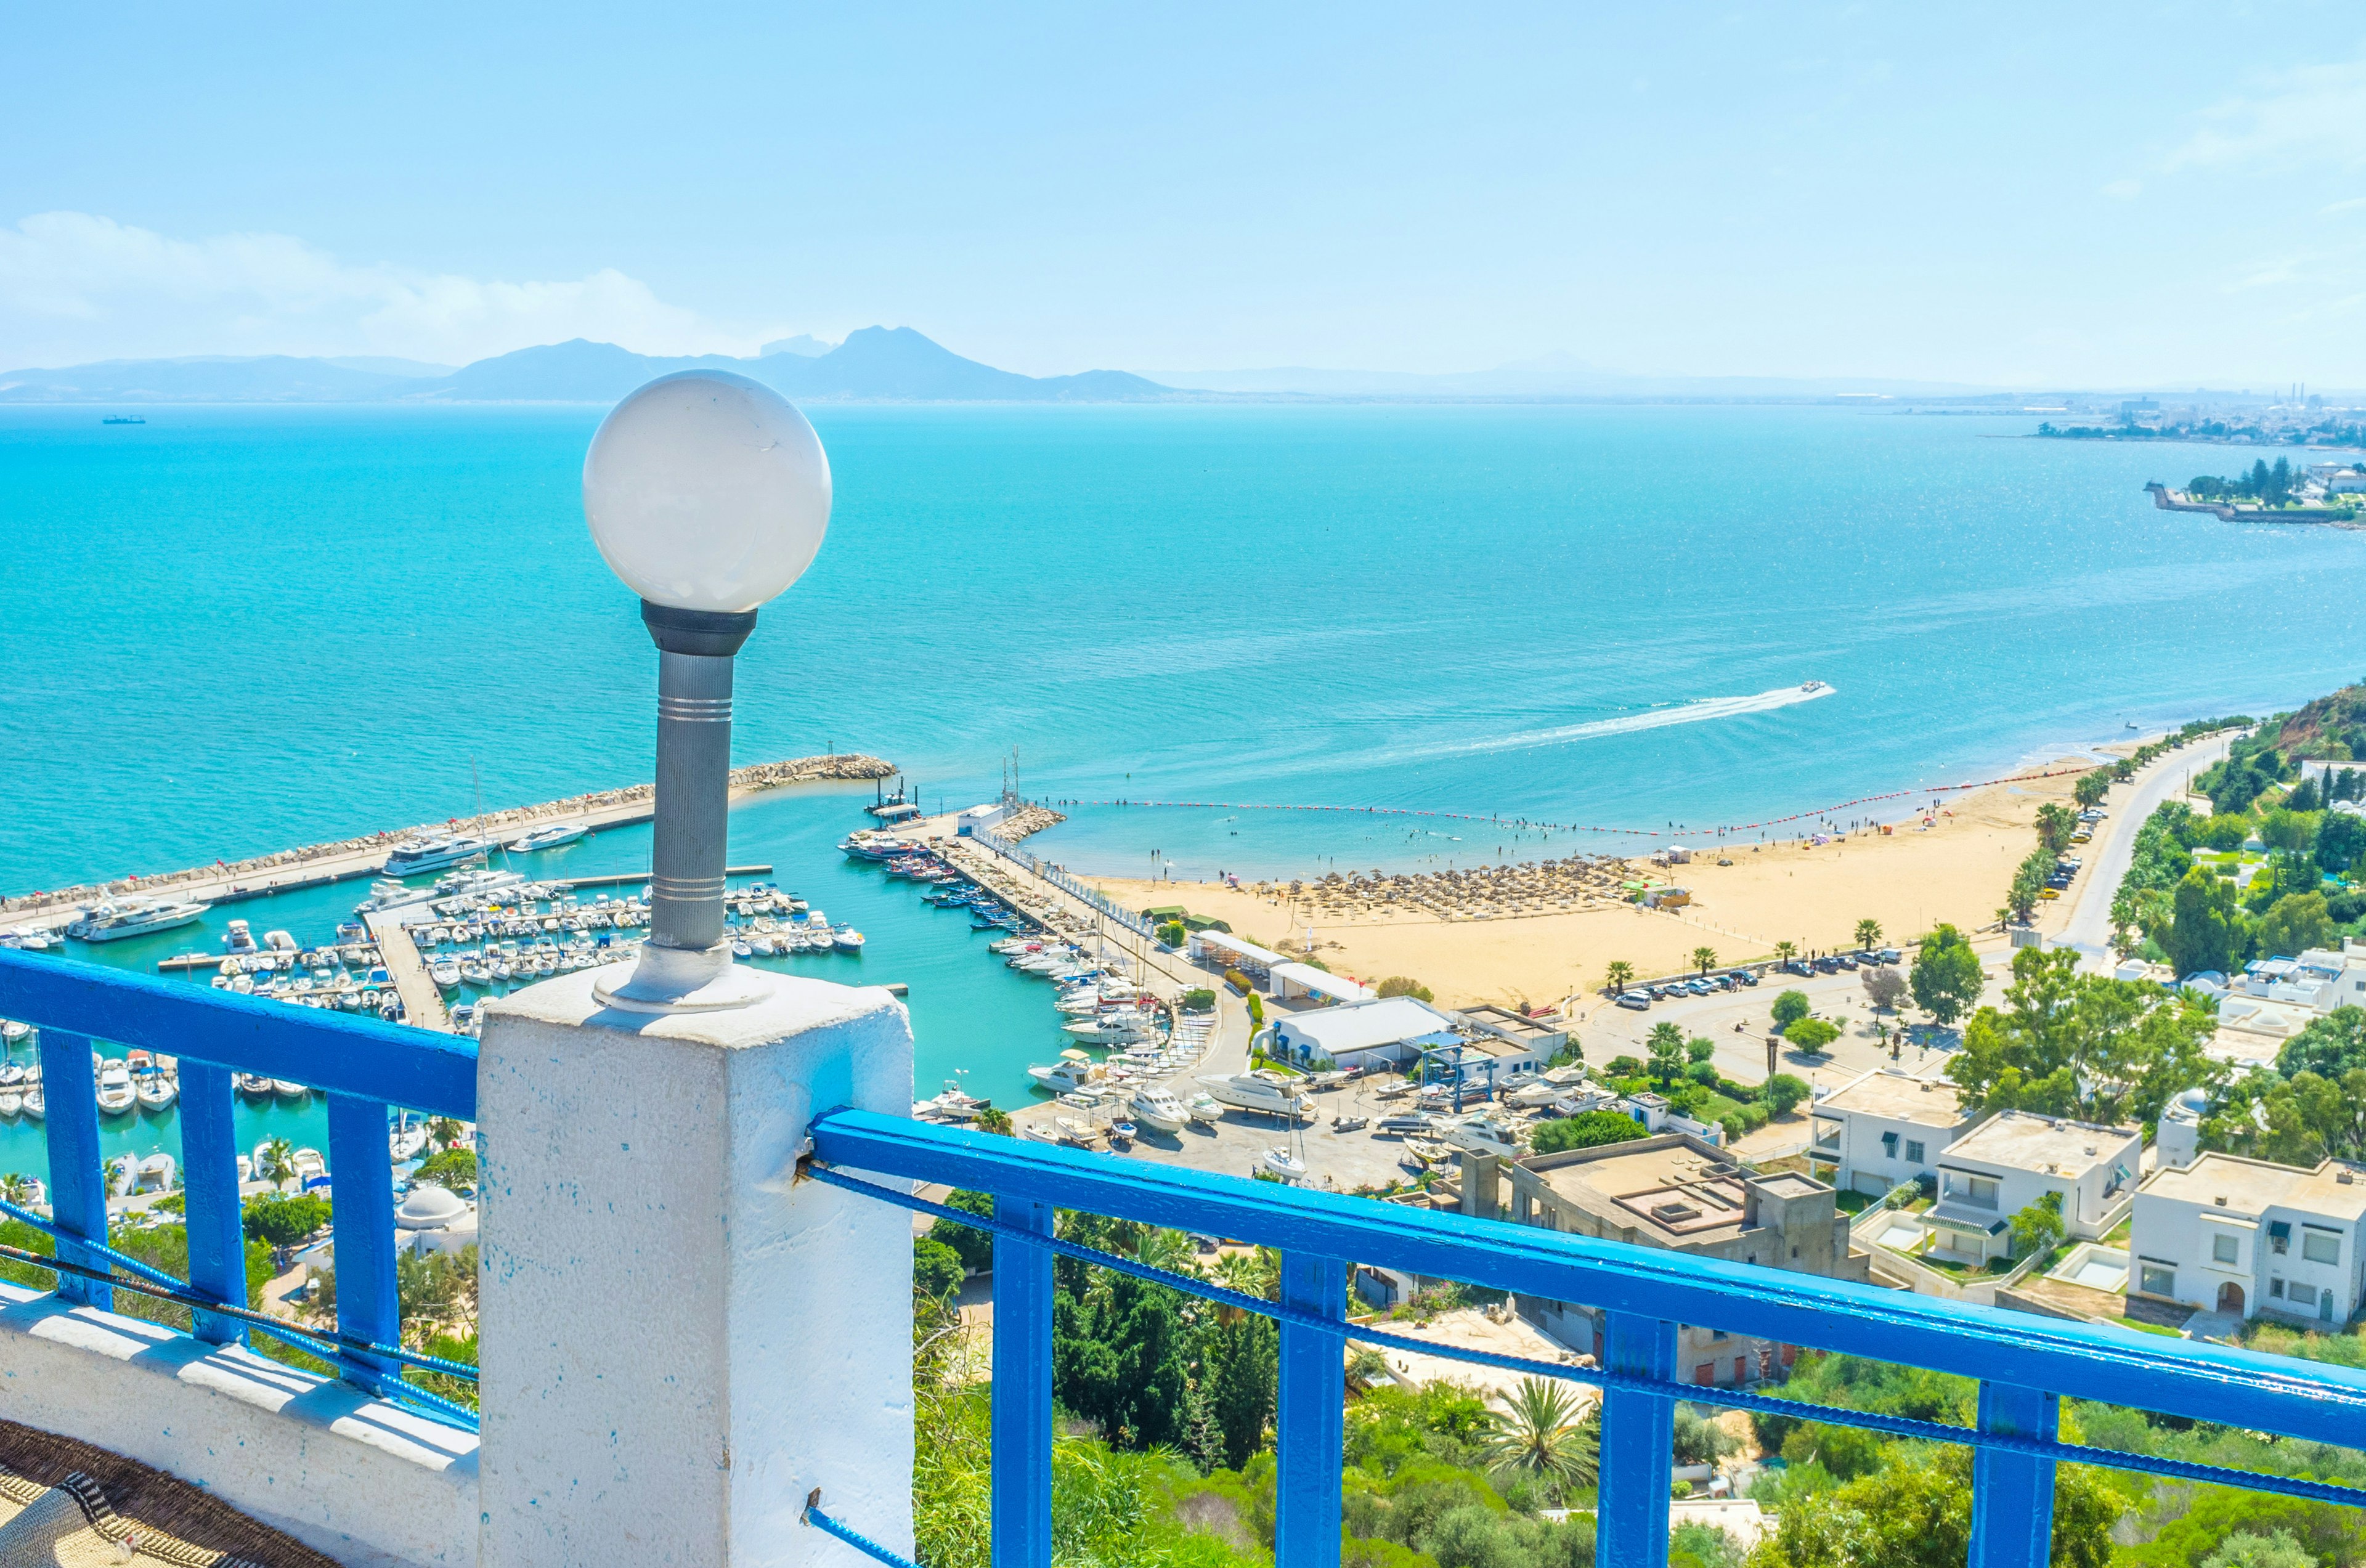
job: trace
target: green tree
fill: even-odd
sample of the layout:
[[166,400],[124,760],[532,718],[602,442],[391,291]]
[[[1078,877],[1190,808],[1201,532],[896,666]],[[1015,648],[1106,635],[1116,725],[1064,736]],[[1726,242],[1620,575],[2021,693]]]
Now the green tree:
[[1961,1048],[1949,1059],[1948,1075],[1962,1090],[1965,1110],[1979,1116],[2008,1108],[2101,1122],[2155,1121],[2171,1097],[2188,1088],[2215,1085],[2225,1072],[2205,1052],[2217,1026],[2209,1002],[2146,982],[2127,982],[2080,972],[2076,950],[2017,949],[2002,1007],[1983,1007],[1965,1025]]
[[467,1148],[445,1148],[439,1151],[422,1163],[412,1173],[413,1181],[424,1181],[452,1189],[475,1188],[479,1179],[478,1160],[474,1150]]
[[2054,852],[2042,848],[2034,852],[2018,865],[2009,885],[2006,898],[2006,908],[2012,919],[2024,923],[2030,919],[2054,870]]
[[1808,1016],[1811,1010],[1811,1004],[1804,993],[1795,989],[1786,989],[1774,998],[1772,1009],[1773,1021],[1777,1029],[1785,1029]]
[[1542,1378],[1524,1378],[1500,1411],[1491,1412],[1480,1451],[1490,1469],[1509,1480],[1531,1480],[1558,1495],[1593,1485],[1598,1468],[1598,1427],[1590,1417],[1592,1406],[1565,1383]]
[[2319,819],[2315,813],[2279,808],[2268,813],[2259,828],[2259,837],[2270,850],[2295,857],[2306,857],[2313,849]]
[[2048,1250],[2062,1239],[2065,1230],[2062,1215],[2063,1195],[2058,1191],[2049,1190],[2011,1216],[2010,1224],[2014,1256],[2026,1256]]
[[270,1182],[276,1187],[282,1186],[295,1175],[292,1161],[294,1147],[285,1137],[273,1137],[267,1141],[254,1160],[254,1174],[261,1179]]
[[1805,1080],[1789,1074],[1776,1074],[1767,1079],[1761,1091],[1765,1102],[1776,1115],[1786,1115],[1800,1103],[1810,1098],[1813,1089]]
[[1651,1076],[1664,1083],[1681,1075],[1685,1060],[1685,1043],[1682,1029],[1673,1022],[1664,1021],[1653,1027],[1647,1039]]
[[2347,812],[2328,811],[2320,818],[2313,851],[2317,866],[2327,874],[2338,875],[2349,870],[2366,850],[2366,818]]
[[[993,1237],[990,1232],[941,1218],[936,1221],[928,1235],[949,1247],[957,1256],[966,1271],[990,1272],[993,1265]],[[946,1206],[961,1212],[990,1218],[995,1211],[992,1194],[964,1190],[954,1190],[946,1200]]]
[[1622,960],[1610,962],[1606,970],[1606,988],[1614,993],[1621,993],[1630,987],[1636,976],[1635,967],[1629,963]]
[[1857,921],[1854,930],[1854,942],[1857,949],[1864,950],[1875,948],[1883,939],[1883,929],[1879,921],[1869,917]]
[[1597,1110],[1539,1122],[1531,1135],[1531,1149],[1539,1156],[1639,1139],[1647,1135],[1641,1123],[1629,1116],[1616,1111]]
[[1790,1024],[1784,1032],[1785,1039],[1803,1052],[1817,1054],[1823,1052],[1840,1034],[1840,1029],[1830,1021],[1807,1017]]
[[1797,955],[1796,944],[1788,941],[1779,941],[1773,945],[1772,953],[1779,966],[1789,963]]
[[2248,815],[2238,813],[2220,813],[2204,819],[2193,830],[2193,842],[2222,853],[2236,851],[2251,837],[2254,825]]
[[1690,957],[1699,974],[1706,975],[1708,970],[1716,966],[1718,961],[1716,950],[1708,945],[1700,945],[1692,950]]
[[2106,796],[2113,780],[2113,769],[2108,766],[2099,768],[2079,777],[2074,786],[2074,797],[2080,809],[2089,809],[2100,805]]
[[1225,1469],[1240,1470],[1258,1450],[1274,1411],[1278,1382],[1278,1334],[1270,1318],[1243,1313],[1232,1321],[1219,1324],[1211,1336],[1204,1363],[1210,1414],[1218,1436],[1220,1456]]
[[2264,1537],[2246,1530],[2231,1535],[2200,1564],[2200,1568],[2318,1568],[2319,1559],[2304,1548],[2288,1531],[2279,1530]]
[[2046,802],[2035,813],[2035,829],[2041,849],[2051,857],[2060,855],[2067,850],[2079,826],[2076,814],[2068,807],[2057,802]]
[[2225,972],[2236,966],[2247,942],[2233,885],[2196,866],[2176,886],[2170,925],[2162,944],[2179,977],[2204,971]]
[[1944,923],[1921,940],[1910,974],[1910,986],[1918,1004],[1943,1024],[1952,1024],[1977,998],[1985,984],[1984,973],[1968,939],[1955,926]]
[[1717,1048],[1714,1041],[1696,1036],[1688,1041],[1685,1048],[1688,1060],[1696,1066],[1712,1062]]
[[2313,891],[2292,894],[2277,900],[2259,919],[2255,929],[2257,951],[2265,955],[2292,957],[2313,948],[2330,948],[2338,935],[2323,893]]
[[299,1245],[327,1226],[332,1219],[332,1202],[316,1193],[261,1195],[250,1201],[242,1211],[242,1225],[246,1235],[283,1251]]

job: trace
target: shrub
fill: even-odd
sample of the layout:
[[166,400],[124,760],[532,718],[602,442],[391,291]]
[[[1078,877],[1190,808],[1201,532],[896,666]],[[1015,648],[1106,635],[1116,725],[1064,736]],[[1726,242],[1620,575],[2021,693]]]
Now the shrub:
[[1696,1037],[1688,1042],[1685,1048],[1688,1059],[1695,1064],[1707,1063],[1713,1056],[1717,1048],[1715,1043],[1707,1039]]
[[1407,997],[1425,1002],[1435,1000],[1430,988],[1412,977],[1402,976],[1392,976],[1380,980],[1377,993],[1380,998]]
[[1623,1055],[1613,1058],[1606,1064],[1606,1070],[1612,1078],[1629,1078],[1645,1077],[1648,1070],[1645,1063],[1632,1055]]
[[1576,1116],[1546,1122],[1538,1125],[1532,1136],[1532,1148],[1539,1155],[1600,1146],[1646,1136],[1642,1124],[1628,1115],[1607,1111],[1589,1111]]
[[1762,1091],[1763,1102],[1776,1115],[1786,1115],[1801,1102],[1811,1096],[1813,1089],[1804,1080],[1791,1074],[1777,1074],[1768,1079]]
[[267,1194],[251,1201],[244,1208],[242,1218],[244,1233],[251,1238],[264,1241],[279,1249],[297,1246],[328,1225],[332,1217],[332,1201],[314,1193],[299,1194]]
[[1171,949],[1179,949],[1185,944],[1188,935],[1186,929],[1180,921],[1170,920],[1157,927],[1155,932],[1156,941]]
[[1785,1039],[1804,1052],[1820,1053],[1839,1037],[1840,1029],[1829,1021],[1812,1018],[1802,1018],[1787,1025],[1784,1032]]
[[1183,1011],[1199,1012],[1211,1010],[1215,1007],[1216,994],[1212,988],[1198,987],[1185,991],[1179,1000]]
[[958,1289],[963,1280],[963,1271],[961,1258],[951,1246],[929,1235],[914,1238],[913,1289],[915,1294],[934,1300]]
[[[989,1232],[946,1219],[938,1219],[928,1234],[930,1237],[951,1247],[965,1269],[979,1272],[991,1270],[993,1237]],[[995,1208],[991,1194],[957,1189],[946,1199],[946,1206],[965,1213],[991,1218]]]
[[1803,993],[1797,990],[1785,990],[1775,998],[1772,1010],[1774,1021],[1778,1029],[1782,1029],[1797,1021],[1806,1018],[1810,1010],[1809,999]]
[[1254,989],[1245,974],[1235,968],[1226,968],[1222,974],[1222,979],[1238,993],[1246,996]]

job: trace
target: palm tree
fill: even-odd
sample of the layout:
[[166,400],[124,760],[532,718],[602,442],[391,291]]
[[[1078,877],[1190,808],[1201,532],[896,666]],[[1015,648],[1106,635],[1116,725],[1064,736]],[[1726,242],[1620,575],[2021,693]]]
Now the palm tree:
[[1855,946],[1860,949],[1871,949],[1881,941],[1883,934],[1882,927],[1877,920],[1869,918],[1861,919],[1856,924],[1854,931]]
[[1787,964],[1796,955],[1797,949],[1792,942],[1781,941],[1774,944],[1773,953],[1779,964]]
[[1592,1407],[1583,1404],[1572,1390],[1555,1380],[1525,1377],[1503,1411],[1491,1411],[1481,1451],[1490,1469],[1505,1475],[1525,1474],[1554,1491],[1574,1490],[1592,1484],[1598,1477],[1598,1426]]
[[293,1145],[284,1137],[275,1137],[266,1143],[255,1163],[255,1175],[278,1189],[294,1174],[292,1164]]
[[429,1123],[430,1139],[439,1147],[446,1148],[454,1146],[461,1138],[463,1130],[461,1122],[449,1117],[438,1117]]
[[1132,1249],[1135,1260],[1146,1266],[1172,1272],[1184,1272],[1194,1260],[1194,1248],[1189,1237],[1182,1232],[1158,1227],[1147,1227],[1138,1237]]
[[1630,987],[1636,976],[1635,967],[1630,964],[1623,960],[1611,962],[1606,967],[1606,987],[1614,992],[1623,992]]
[[1718,954],[1712,947],[1703,945],[1692,950],[1691,957],[1700,974],[1704,975],[1718,963]]
[[0,1199],[20,1206],[28,1205],[32,1200],[34,1190],[33,1179],[20,1172],[10,1172],[0,1176]]

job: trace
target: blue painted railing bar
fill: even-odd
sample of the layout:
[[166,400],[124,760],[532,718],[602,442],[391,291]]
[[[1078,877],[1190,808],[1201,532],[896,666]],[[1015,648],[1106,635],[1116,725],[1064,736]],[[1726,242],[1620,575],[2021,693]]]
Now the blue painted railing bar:
[[1603,1402],[1597,1494],[1597,1562],[1604,1568],[1665,1568],[1670,1531],[1667,1503],[1671,1489],[1674,1400],[1662,1391],[1676,1379],[1676,1323],[1622,1312],[1606,1314],[1602,1360],[1607,1370],[1651,1386],[1606,1384]]
[[[107,1185],[100,1149],[91,1038],[65,1028],[44,1029],[39,1036],[49,1170],[48,1193],[61,1257],[95,1266],[98,1255],[75,1238],[104,1243],[109,1235]],[[63,1298],[103,1308],[112,1304],[109,1288],[84,1279],[60,1275],[58,1292]]]
[[1279,1258],[1280,1303],[1297,1314],[1324,1322],[1323,1328],[1284,1319],[1279,1329],[1277,1405],[1276,1557],[1294,1568],[1335,1568],[1339,1560],[1341,1524],[1340,1476],[1344,1435],[1345,1386],[1343,1344],[1346,1265],[1337,1258],[1291,1252]]
[[[1052,1559],[1053,1253],[1012,1235],[997,1233],[993,1241],[995,1303],[991,1399],[992,1452],[992,1561],[999,1568],[1050,1568]],[[1042,1239],[1052,1236],[1055,1212],[1047,1203],[997,1199],[995,1217],[1013,1231]]]
[[[0,1016],[128,1047],[149,1050],[440,1115],[474,1120],[476,1051],[474,1041],[388,1023],[374,1017],[309,1008],[17,950],[0,949]],[[56,1094],[45,1060],[44,1091]]]
[[[801,1523],[819,1529],[890,1568],[917,1568],[920,1566],[873,1540],[823,1512],[818,1504],[819,1494],[817,1489],[800,1514]],[[1048,1561],[1048,1526],[1047,1522],[1045,1556]],[[998,1554],[992,1560],[998,1564],[1002,1562]]]
[[[814,1120],[812,1178],[993,1232],[997,1239],[1082,1259],[1264,1314],[1324,1344],[1335,1368],[1348,1330],[1334,1315],[1291,1300],[1271,1303],[939,1205],[851,1176],[838,1166],[996,1193],[998,1209],[1020,1200],[1257,1243],[1290,1257],[1342,1258],[1606,1308],[1604,1368],[1579,1369],[1461,1349],[1356,1326],[1355,1339],[1594,1384],[1605,1390],[1597,1554],[1606,1566],[1656,1568],[1665,1561],[1674,1402],[1681,1399],[1967,1444],[1976,1450],[1973,1568],[2035,1568],[2048,1560],[2054,1465],[2084,1462],[2359,1506],[2366,1491],[2061,1443],[2054,1433],[2059,1393],[2177,1415],[2215,1404],[2217,1420],[2311,1440],[2349,1444],[2366,1408],[2366,1373],[2185,1341],[2145,1341],[2127,1332],[1888,1292],[1847,1283],[1618,1247],[1572,1235],[1110,1158],[841,1109]],[[1979,1425],[1972,1429],[1864,1413],[1676,1381],[1676,1324],[1721,1326],[1815,1348],[1962,1373],[1980,1381]],[[1295,1448],[1324,1463],[1335,1506],[1343,1455],[1284,1399],[1278,1438],[1285,1468]],[[1328,1562],[1337,1548],[1335,1521],[1328,1550],[1279,1548],[1283,1563]],[[1292,1507],[1285,1476],[1277,1515]]]
[[[1966,1568],[2002,1568],[2050,1560],[2056,1465],[2048,1458],[1989,1449],[1976,1450],[1974,1463],[1974,1510]],[[1995,1382],[1982,1382],[1978,1393],[1977,1419],[1981,1431],[2051,1440],[2058,1428],[2058,1399],[2052,1393]]]
[[[237,1178],[232,1073],[226,1067],[190,1059],[180,1063],[178,1101],[190,1287],[200,1296],[243,1306],[248,1300],[242,1216]],[[198,1338],[217,1343],[243,1343],[245,1331],[235,1318],[208,1311],[194,1314],[193,1332]]]
[[382,1102],[332,1092],[328,1108],[338,1328],[348,1338],[374,1344],[400,1344],[400,1325],[397,1287],[389,1108]]

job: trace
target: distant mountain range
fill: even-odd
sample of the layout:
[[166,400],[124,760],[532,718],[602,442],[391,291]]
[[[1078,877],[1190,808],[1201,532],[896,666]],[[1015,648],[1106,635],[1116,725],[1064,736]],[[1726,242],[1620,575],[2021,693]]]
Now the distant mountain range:
[[835,347],[802,336],[771,344],[760,356],[654,357],[584,339],[524,349],[453,369],[404,360],[274,356],[109,361],[59,369],[30,368],[0,373],[0,402],[431,402],[538,401],[612,403],[653,377],[689,368],[717,368],[751,377],[792,397],[820,400],[1137,401],[1178,397],[1175,390],[1128,372],[1099,370],[1055,378],[1031,378],[958,356],[911,328],[872,327],[854,332]]

